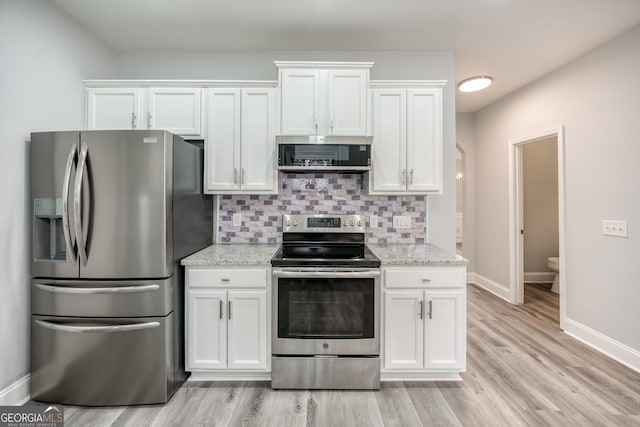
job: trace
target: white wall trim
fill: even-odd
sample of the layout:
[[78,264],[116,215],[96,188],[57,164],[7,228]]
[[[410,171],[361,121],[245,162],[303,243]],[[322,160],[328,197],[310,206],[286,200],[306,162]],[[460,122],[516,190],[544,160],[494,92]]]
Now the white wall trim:
[[522,185],[522,149],[525,144],[553,136],[557,136],[558,166],[558,213],[560,270],[559,275],[559,287],[560,329],[564,330],[567,317],[567,304],[568,299],[566,281],[567,272],[566,263],[566,232],[565,149],[564,125],[559,126],[508,140],[509,184],[509,242],[510,302],[521,305],[524,301],[524,256],[523,239],[520,231],[523,227],[523,215],[522,208],[523,204]]
[[474,277],[472,278],[475,280],[468,282],[475,284],[493,294],[510,303],[513,303],[510,298],[511,297],[511,293],[509,289],[492,280],[485,277],[477,273],[473,273]]
[[640,373],[640,351],[636,350],[606,336],[568,317],[565,321],[564,332],[574,338],[622,364],[635,371]]
[[554,279],[555,273],[551,272],[524,272],[524,283],[552,283]]
[[0,390],[0,406],[20,406],[27,402],[30,398],[30,375],[28,374],[3,390]]

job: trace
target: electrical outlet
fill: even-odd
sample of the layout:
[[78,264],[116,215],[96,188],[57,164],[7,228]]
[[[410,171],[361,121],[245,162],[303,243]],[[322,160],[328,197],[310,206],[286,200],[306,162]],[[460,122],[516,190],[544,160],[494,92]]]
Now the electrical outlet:
[[234,213],[232,216],[232,223],[234,227],[240,227],[242,223],[242,215],[239,213]]
[[410,228],[411,226],[411,217],[409,216],[394,216],[393,219],[393,228],[396,229]]
[[377,215],[370,215],[369,218],[369,228],[379,228],[378,217]]
[[602,234],[607,236],[624,237],[628,237],[627,228],[627,221],[602,220]]

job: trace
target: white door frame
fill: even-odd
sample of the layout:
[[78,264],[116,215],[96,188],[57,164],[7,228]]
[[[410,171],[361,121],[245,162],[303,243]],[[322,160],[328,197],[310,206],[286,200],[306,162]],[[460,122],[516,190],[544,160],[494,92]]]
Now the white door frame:
[[565,152],[564,125],[509,140],[508,146],[509,152],[509,250],[511,302],[515,304],[524,304],[524,250],[522,230],[523,230],[523,181],[522,150],[525,144],[556,136],[557,140],[558,160],[558,210],[560,271],[559,276],[560,329],[564,329],[566,317],[567,298],[566,281],[566,261],[565,180]]

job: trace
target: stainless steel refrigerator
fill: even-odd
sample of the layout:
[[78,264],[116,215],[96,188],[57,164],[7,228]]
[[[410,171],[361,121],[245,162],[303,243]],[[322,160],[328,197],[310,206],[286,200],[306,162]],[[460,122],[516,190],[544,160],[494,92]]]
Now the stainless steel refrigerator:
[[184,380],[184,275],[179,263],[180,259],[212,243],[212,200],[202,192],[203,149],[165,131],[125,131],[80,131],[37,133],[31,134],[31,211],[32,221],[31,266],[31,394],[32,400],[89,406],[165,403]]

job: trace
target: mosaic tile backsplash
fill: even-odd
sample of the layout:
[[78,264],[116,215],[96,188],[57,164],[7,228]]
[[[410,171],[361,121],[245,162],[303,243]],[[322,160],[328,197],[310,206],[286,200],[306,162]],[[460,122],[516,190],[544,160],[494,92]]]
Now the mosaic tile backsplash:
[[[282,191],[277,195],[224,195],[219,198],[220,207],[217,243],[280,243],[281,239],[283,214],[366,214],[366,241],[373,244],[382,243],[403,243],[418,244],[426,242],[426,196],[377,196],[367,195],[362,189],[362,176],[357,174],[322,173],[324,174],[282,174]],[[411,228],[397,229],[393,228],[393,216],[403,215],[411,217]],[[242,217],[242,224],[239,228],[232,225],[232,217],[233,213],[240,213]],[[378,215],[378,228],[369,228],[369,215]]]

